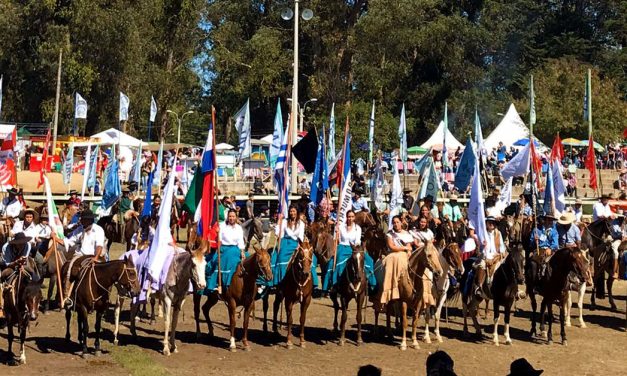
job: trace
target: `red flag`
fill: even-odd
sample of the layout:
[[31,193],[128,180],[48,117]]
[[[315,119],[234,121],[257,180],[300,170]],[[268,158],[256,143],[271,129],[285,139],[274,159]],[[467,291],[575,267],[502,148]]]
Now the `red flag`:
[[40,180],[39,180],[37,188],[41,187],[44,183],[44,174],[48,166],[48,155],[49,151],[50,133],[50,129],[49,127],[47,134],[43,152],[42,159],[42,166],[40,172]]
[[542,162],[537,153],[535,147],[534,142],[530,142],[530,154],[532,170],[535,173],[536,177],[536,184],[539,189],[541,189],[542,185],[541,181],[542,171]]
[[595,190],[597,190],[597,184],[596,161],[596,157],[594,149],[594,143],[592,135],[589,138],[588,152],[587,153],[585,163],[585,167],[589,170],[590,174],[589,186]]
[[8,180],[1,183],[4,185],[9,185],[13,187],[17,187],[17,178],[16,167],[13,159],[11,158],[6,158],[6,169],[10,174],[10,176]]
[[556,160],[560,162],[563,160],[564,156],[564,150],[561,139],[559,133],[557,133],[557,135],[554,141],[551,152],[551,157],[550,155],[551,161],[552,161]]

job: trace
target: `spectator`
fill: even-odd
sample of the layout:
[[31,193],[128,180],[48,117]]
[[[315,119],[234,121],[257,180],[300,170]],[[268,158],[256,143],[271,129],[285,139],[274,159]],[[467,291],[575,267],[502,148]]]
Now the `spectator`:
[[246,202],[246,217],[247,219],[251,219],[255,217],[254,212],[254,198],[252,193],[250,193]]
[[433,353],[428,356],[426,362],[426,374],[429,376],[452,375],[457,375],[454,371],[454,362],[450,356],[445,352],[440,350]]
[[524,358],[520,358],[513,361],[510,366],[510,372],[508,376],[535,376],[543,374],[543,370],[537,370]]
[[310,188],[306,178],[303,178],[300,182],[298,186],[298,194],[304,194],[308,195],[310,190]]
[[253,187],[255,195],[256,194],[267,194],[267,190],[265,188],[263,183],[259,177],[256,177],[255,180]]

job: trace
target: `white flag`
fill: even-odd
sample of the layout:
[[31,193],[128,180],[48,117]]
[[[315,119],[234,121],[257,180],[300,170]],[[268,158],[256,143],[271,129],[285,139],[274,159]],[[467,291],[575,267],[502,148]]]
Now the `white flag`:
[[392,184],[392,188],[389,207],[390,211],[389,218],[389,228],[392,228],[391,224],[393,216],[400,213],[403,203],[403,190],[401,184],[398,166],[398,160],[394,159],[394,172]]
[[119,121],[127,121],[128,119],[128,114],[130,103],[129,98],[124,93],[120,92],[119,113]]
[[[401,161],[405,164],[407,160],[407,135],[406,124],[405,105],[403,104],[402,108],[400,121],[398,133],[400,144],[400,148],[399,150]],[[407,168],[403,164],[403,169]]]
[[512,187],[513,177],[510,177],[505,184],[502,189],[497,201],[495,205],[499,215],[511,204],[512,196]]
[[346,217],[347,211],[352,208],[352,194],[351,173],[347,177],[342,190],[339,202],[339,210],[337,219],[340,226],[346,222]]
[[248,157],[251,155],[251,130],[250,113],[249,98],[244,105],[238,112],[235,116],[236,122],[235,127],[239,134],[239,148],[238,161]]
[[50,183],[46,175],[43,175],[46,194],[47,208],[49,219],[49,225],[52,230],[59,238],[63,239],[64,237],[63,226],[58,213],[57,207],[52,198]]
[[[481,245],[485,241],[487,241],[487,232],[485,218],[484,200],[481,185],[481,178],[479,166],[479,163],[475,163],[475,167],[474,176],[471,191],[471,196],[468,211],[468,217],[470,225],[474,228]],[[479,149],[483,145],[478,145]]]
[[150,122],[154,123],[156,119],[157,111],[157,104],[153,96],[151,96],[150,115]]
[[[327,161],[329,165],[333,164],[336,160],[335,136],[335,114],[334,109],[335,105],[333,102],[329,123],[329,129],[327,146],[328,150],[327,157]],[[331,169],[328,170],[331,171]]]
[[89,144],[85,155],[85,165],[83,173],[83,181],[81,193],[81,201],[85,200],[84,199],[85,193],[87,186],[88,180],[90,173],[91,169],[90,165],[91,157],[91,144]]
[[369,164],[372,164],[373,160],[374,146],[374,139],[375,117],[375,102],[373,99],[371,114],[369,122],[369,154],[368,160]]
[[76,93],[75,100],[75,119],[87,119],[87,114],[88,106],[86,101],[80,94]]

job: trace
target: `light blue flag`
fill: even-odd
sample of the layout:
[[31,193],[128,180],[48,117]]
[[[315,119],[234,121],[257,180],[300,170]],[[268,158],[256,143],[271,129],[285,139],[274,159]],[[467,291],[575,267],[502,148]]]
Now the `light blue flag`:
[[400,149],[399,149],[401,161],[403,162],[404,168],[406,168],[405,164],[407,160],[407,140],[406,119],[405,106],[403,103],[402,107],[399,127],[398,134],[400,142]]
[[426,168],[427,174],[423,175],[423,179],[421,185],[418,198],[422,199],[429,196],[435,201],[437,199],[440,186],[434,163],[432,158],[429,158],[428,167]]
[[97,165],[97,161],[99,153],[99,146],[97,145],[95,149],[93,151],[90,156],[89,173],[88,179],[87,182],[87,186],[92,189],[95,185],[96,181]]
[[369,165],[372,165],[373,160],[374,146],[374,138],[375,116],[375,102],[373,99],[371,113],[369,121],[369,154],[368,159]]
[[335,115],[334,111],[335,105],[333,102],[330,118],[329,124],[328,145],[327,160],[329,164],[334,164],[336,159],[335,136]]
[[447,166],[448,168],[448,153],[446,140],[448,131],[448,112],[447,103],[445,100],[444,119],[444,130],[443,135],[442,158],[442,171],[443,175],[446,171]]
[[418,172],[419,176],[422,176],[425,171],[425,168],[429,166],[428,165],[427,163],[430,159],[432,154],[432,149],[430,148],[418,161],[414,162],[414,171]]
[[[474,229],[480,241],[481,248],[483,248],[483,243],[487,241],[487,232],[485,218],[484,200],[481,185],[481,176],[478,162],[477,164],[476,162],[474,170],[474,176],[471,190],[470,201],[468,209],[468,215],[469,223]],[[477,146],[481,148],[481,145]]]
[[[141,140],[137,151],[136,156],[135,162],[133,167],[129,181],[130,182],[135,182],[139,184],[141,180],[141,167],[142,163],[141,158],[142,149],[141,146],[143,142]],[[188,170],[187,169],[186,167],[184,171]]]
[[471,179],[474,172],[474,168],[477,161],[476,155],[470,138],[468,136],[464,151],[462,155],[455,174],[455,181],[454,185],[456,189],[460,192],[465,192],[468,188],[470,184]]
[[483,146],[479,147],[479,145],[483,145],[483,138],[480,120],[477,109],[476,108],[475,115],[475,145],[477,148],[475,151],[478,159],[481,157],[486,157],[487,153],[483,147]]
[[75,144],[71,143],[67,153],[65,159],[63,167],[63,181],[65,185],[69,185],[71,181],[71,176],[74,159],[73,157],[74,151],[74,145]]
[[273,170],[276,163],[280,150],[283,137],[283,119],[281,107],[279,98],[276,111],[274,123],[274,129],[273,134],[272,143],[270,147],[270,165]]
[[163,160],[163,149],[164,145],[162,140],[161,142],[159,152],[158,151],[157,165],[154,170],[153,185],[153,186],[158,187],[161,185],[161,176]]
[[560,213],[564,211],[566,207],[565,197],[566,189],[563,178],[562,167],[558,161],[554,161],[552,164],[552,172],[554,192],[555,206],[556,210]]
[[104,192],[102,200],[102,206],[107,209],[114,205],[117,200],[121,197],[121,186],[119,176],[119,167],[117,158],[113,155],[109,171],[107,175],[104,188]]
[[236,113],[234,117],[236,120],[235,127],[238,132],[239,136],[239,140],[238,145],[239,147],[238,158],[237,157],[238,162],[245,158],[250,157],[251,153],[251,130],[250,107],[250,100],[248,99],[242,108]]
[[516,177],[525,176],[529,173],[530,169],[530,147],[531,143],[529,143],[501,169],[501,174],[504,180],[507,180],[512,177]]

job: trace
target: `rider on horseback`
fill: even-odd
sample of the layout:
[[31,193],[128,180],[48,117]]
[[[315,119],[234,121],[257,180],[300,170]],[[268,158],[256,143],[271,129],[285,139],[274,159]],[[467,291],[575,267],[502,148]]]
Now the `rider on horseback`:
[[3,302],[3,294],[4,284],[16,270],[23,266],[26,271],[30,274],[32,281],[39,281],[39,275],[33,266],[34,265],[28,263],[28,259],[31,249],[30,243],[31,238],[20,232],[10,241],[3,246],[0,257],[0,319],[4,319]]
[[581,232],[578,227],[574,224],[575,218],[574,213],[570,212],[564,212],[560,217],[557,222],[556,228],[558,233],[558,240],[560,248],[579,248],[581,244]]
[[559,248],[559,236],[554,223],[556,218],[551,213],[546,213],[540,217],[543,221],[539,223],[537,227],[533,230],[530,241],[532,249],[537,246],[538,254],[535,255],[535,259],[541,266],[539,270],[540,281],[545,277],[547,265],[551,255]]
[[476,287],[475,294],[482,296],[484,296],[483,286],[487,276],[487,284],[491,284],[492,277],[503,259],[506,252],[506,248],[501,234],[496,227],[497,222],[494,217],[488,216],[486,219],[487,238],[483,245],[483,250],[477,260],[473,265],[476,275]]
[[623,241],[627,240],[627,230],[624,219],[625,219],[623,212],[620,208],[617,212],[616,217],[612,222],[611,232],[612,240],[611,248],[613,253],[613,278],[618,280],[619,258],[619,250],[620,246]]
[[352,210],[355,214],[356,213],[363,211],[369,212],[367,201],[362,196],[362,192],[359,190],[355,190],[353,199],[352,200]]
[[19,192],[16,188],[12,188],[7,190],[8,196],[3,199],[0,203],[0,216],[3,219],[10,219],[15,220],[20,214],[22,210],[22,204],[17,197]]

